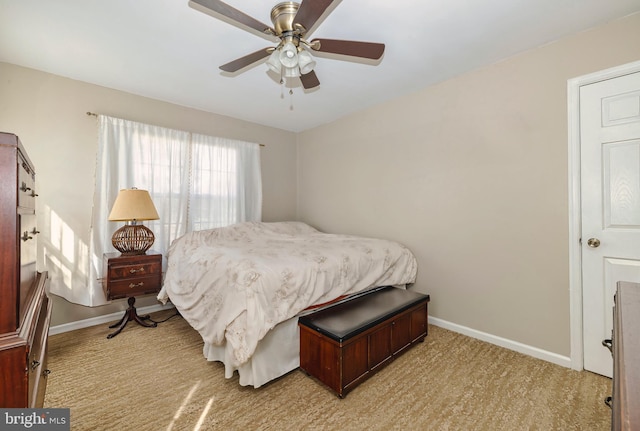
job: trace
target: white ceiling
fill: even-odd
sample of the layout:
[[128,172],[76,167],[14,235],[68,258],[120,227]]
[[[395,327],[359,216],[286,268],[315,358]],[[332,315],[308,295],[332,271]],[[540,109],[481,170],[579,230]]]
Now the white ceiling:
[[[296,79],[292,97],[269,73],[264,62],[231,77],[223,75],[218,66],[270,45],[265,39],[189,7],[188,0],[0,0],[0,60],[115,89],[296,132],[330,122],[348,114],[430,85],[611,20],[640,11],[640,0],[336,0],[337,5],[316,28],[311,37],[355,40],[386,43],[386,52],[378,65],[336,60],[325,55],[317,55],[316,73],[321,83],[319,88],[305,92]],[[270,10],[279,0],[227,0],[228,4],[269,25]]]

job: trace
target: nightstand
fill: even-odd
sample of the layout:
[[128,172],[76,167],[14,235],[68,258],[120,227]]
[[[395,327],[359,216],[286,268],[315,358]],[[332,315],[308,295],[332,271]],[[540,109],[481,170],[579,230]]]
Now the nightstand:
[[135,296],[156,293],[160,292],[162,280],[162,254],[150,251],[145,255],[122,255],[118,253],[110,253],[104,254],[103,268],[104,274],[102,281],[104,291],[108,300],[123,298],[128,298],[129,307],[120,321],[109,328],[119,328],[106,338],[111,338],[119,334],[129,321],[133,320],[145,327],[156,327],[156,323],[147,321],[150,316],[139,316],[135,307]]

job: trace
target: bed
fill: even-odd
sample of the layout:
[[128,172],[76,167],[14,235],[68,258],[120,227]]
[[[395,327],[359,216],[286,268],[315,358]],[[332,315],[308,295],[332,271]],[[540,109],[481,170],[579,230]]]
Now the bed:
[[170,300],[188,323],[198,331],[204,342],[203,353],[207,360],[224,363],[226,379],[238,371],[240,385],[258,387],[297,368],[299,364],[299,335],[297,323],[298,316],[312,309],[377,287],[390,285],[402,287],[415,281],[417,270],[416,259],[407,247],[389,240],[323,233],[302,222],[244,222],[221,228],[191,232],[175,240],[167,251],[167,268],[163,286],[157,298],[164,303]]

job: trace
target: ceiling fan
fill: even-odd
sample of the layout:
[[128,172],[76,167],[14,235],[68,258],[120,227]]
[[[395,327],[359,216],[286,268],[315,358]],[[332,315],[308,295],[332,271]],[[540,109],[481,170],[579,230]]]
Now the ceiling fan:
[[303,87],[307,89],[317,87],[320,83],[314,71],[315,63],[310,53],[315,51],[375,60],[379,60],[384,52],[385,44],[331,39],[315,39],[311,41],[306,40],[315,24],[336,0],[303,0],[299,3],[289,1],[280,3],[273,7],[271,14],[272,28],[219,0],[190,0],[189,5],[193,8],[212,15],[276,43],[277,47],[268,47],[249,54],[220,66],[220,69],[226,72],[236,72],[250,65],[268,57],[267,64],[272,71],[280,74],[281,79],[299,77]]

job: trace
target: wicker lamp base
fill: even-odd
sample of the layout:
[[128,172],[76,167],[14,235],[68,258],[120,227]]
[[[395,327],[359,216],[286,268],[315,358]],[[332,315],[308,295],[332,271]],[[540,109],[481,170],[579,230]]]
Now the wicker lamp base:
[[143,255],[153,244],[155,240],[154,234],[150,229],[143,225],[135,224],[127,224],[115,231],[112,237],[112,245],[123,255]]

